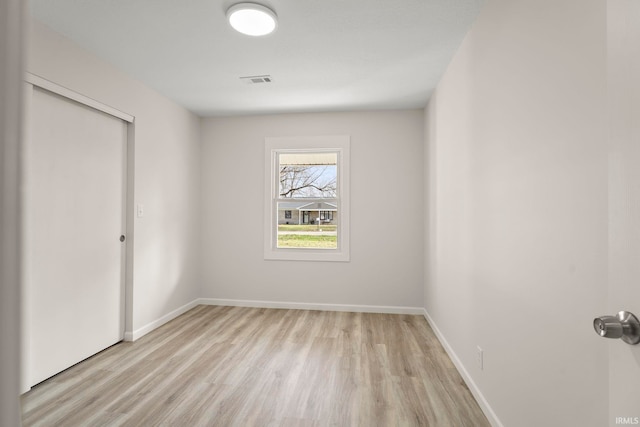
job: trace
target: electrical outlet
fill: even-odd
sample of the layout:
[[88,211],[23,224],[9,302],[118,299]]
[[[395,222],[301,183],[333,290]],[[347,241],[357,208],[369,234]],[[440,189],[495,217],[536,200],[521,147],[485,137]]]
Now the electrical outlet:
[[477,365],[480,370],[483,370],[483,349],[479,346],[477,346],[476,357],[476,361]]

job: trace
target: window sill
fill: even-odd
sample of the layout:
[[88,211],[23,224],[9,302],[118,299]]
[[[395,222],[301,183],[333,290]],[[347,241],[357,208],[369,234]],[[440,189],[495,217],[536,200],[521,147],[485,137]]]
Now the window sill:
[[330,262],[350,262],[349,252],[330,250],[304,249],[297,248],[295,249],[269,249],[265,250],[264,257],[265,260],[288,261],[307,261]]

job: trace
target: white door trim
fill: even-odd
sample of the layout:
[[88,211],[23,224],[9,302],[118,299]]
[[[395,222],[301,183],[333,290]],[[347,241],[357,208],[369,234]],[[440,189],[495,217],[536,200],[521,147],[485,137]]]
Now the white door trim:
[[129,123],[134,123],[134,116],[130,115],[110,106],[55,83],[41,77],[28,72],[26,71],[24,79],[27,82],[33,85],[47,90],[51,92],[103,112],[110,115],[118,118]]
[[0,333],[0,420],[0,426],[20,426],[20,402],[18,398],[19,375],[21,363],[20,346],[20,281],[18,265],[20,261],[19,240],[20,217],[19,206],[19,191],[20,185],[19,154],[21,147],[20,131],[21,97],[20,79],[22,74],[24,18],[26,14],[26,3],[18,0],[8,0],[0,3],[0,82],[0,254]]

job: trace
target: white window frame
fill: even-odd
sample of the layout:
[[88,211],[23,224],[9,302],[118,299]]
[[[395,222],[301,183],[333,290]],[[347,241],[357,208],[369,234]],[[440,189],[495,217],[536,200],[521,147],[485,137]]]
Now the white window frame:
[[[264,222],[264,260],[320,261],[350,262],[350,193],[350,135],[332,135],[330,136],[291,137],[265,137]],[[336,216],[338,221],[337,234],[337,249],[282,248],[277,248],[277,224],[278,216],[277,205],[279,193],[279,180],[278,157],[279,153],[306,152],[324,152],[337,152],[338,158],[337,190],[336,199],[339,207]]]

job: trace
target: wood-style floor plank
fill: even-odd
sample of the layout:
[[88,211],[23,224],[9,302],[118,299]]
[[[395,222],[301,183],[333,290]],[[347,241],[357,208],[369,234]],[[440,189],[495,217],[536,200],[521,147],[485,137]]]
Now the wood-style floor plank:
[[479,407],[425,320],[422,316],[207,306],[198,306],[133,343],[120,343],[43,382],[22,397],[24,426],[275,426],[279,427],[360,426],[490,426]]

